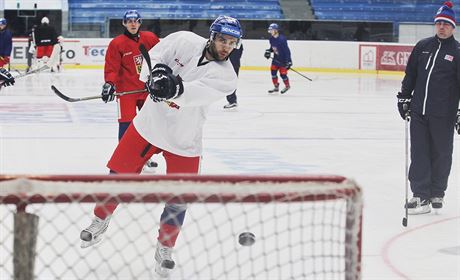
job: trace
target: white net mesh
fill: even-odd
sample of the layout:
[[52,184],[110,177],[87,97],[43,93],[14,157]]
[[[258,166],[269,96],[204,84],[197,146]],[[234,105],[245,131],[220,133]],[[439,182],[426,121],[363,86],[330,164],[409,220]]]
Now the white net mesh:
[[[184,202],[188,205],[185,221],[173,252],[176,266],[171,275],[172,279],[360,279],[360,233],[362,204],[360,189],[352,182],[340,177],[215,177],[198,176],[184,177],[156,176],[139,176],[135,177],[119,176],[84,177],[80,176],[66,177],[58,177],[5,180],[0,183],[0,274],[8,279],[18,279],[15,259],[24,252],[16,252],[14,221],[17,207],[21,210],[27,204],[26,211],[39,217],[35,254],[32,273],[36,279],[155,279],[154,258],[159,220],[165,201]],[[94,201],[109,201],[122,202],[115,212],[102,242],[92,247],[84,249],[80,248],[79,233],[91,222]],[[257,237],[253,246],[243,246],[238,243],[238,235],[243,232],[251,232]],[[26,229],[18,229],[22,234]]]

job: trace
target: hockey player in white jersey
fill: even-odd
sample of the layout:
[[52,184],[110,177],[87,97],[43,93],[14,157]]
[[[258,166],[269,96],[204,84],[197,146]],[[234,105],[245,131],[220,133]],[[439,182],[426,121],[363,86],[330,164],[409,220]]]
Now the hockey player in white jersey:
[[[181,173],[198,174],[202,150],[202,139],[203,127],[210,104],[234,92],[237,86],[237,77],[228,58],[232,51],[241,45],[242,31],[239,20],[226,16],[219,16],[210,27],[210,36],[208,40],[191,32],[183,31],[173,33],[162,40],[149,52],[152,71],[145,59],[140,77],[150,95],[119,143],[107,165],[112,173],[140,173],[145,162],[154,154],[162,154],[165,159],[167,174]],[[160,219],[160,227],[158,237],[158,243],[155,255],[155,271],[162,277],[168,277],[175,265],[172,259],[172,251],[184,220],[186,204],[166,204]],[[97,205],[93,224],[81,232],[82,246],[86,247],[100,241],[117,205],[112,203]]]

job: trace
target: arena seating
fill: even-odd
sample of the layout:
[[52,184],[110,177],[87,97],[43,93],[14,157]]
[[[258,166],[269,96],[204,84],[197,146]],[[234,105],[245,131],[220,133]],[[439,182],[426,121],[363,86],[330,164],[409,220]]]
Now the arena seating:
[[[442,3],[442,1],[434,0],[310,0],[314,12],[315,18],[322,20],[342,20],[365,21],[383,21],[406,22],[432,22],[435,13]],[[457,13],[460,13],[460,4],[454,7]]]
[[280,5],[278,0],[248,0],[244,1],[230,0],[213,0],[209,1],[199,0],[180,0],[176,1],[156,0],[141,0],[137,1],[123,0],[95,1],[96,0],[68,0],[69,4],[70,20],[71,24],[95,24],[93,23],[105,24],[106,20],[112,18],[122,18],[124,12],[129,9],[138,9],[144,18],[157,19],[211,19],[223,14],[230,15],[242,19],[280,19],[284,18]]

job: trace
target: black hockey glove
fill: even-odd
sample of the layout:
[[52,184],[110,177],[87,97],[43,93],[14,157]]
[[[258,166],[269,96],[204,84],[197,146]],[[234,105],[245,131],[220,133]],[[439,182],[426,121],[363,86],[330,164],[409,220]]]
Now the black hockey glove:
[[292,62],[290,61],[286,63],[285,68],[289,70],[291,68],[292,64]]
[[455,129],[459,135],[460,133],[460,110],[457,111],[455,126]]
[[264,56],[266,59],[270,59],[271,55],[272,49],[268,49],[266,50],[265,51]]
[[10,72],[3,68],[0,68],[0,84],[4,86],[10,86],[14,85],[15,81],[14,77],[10,74]]
[[404,95],[400,92],[398,92],[397,98],[398,102],[397,104],[399,113],[400,115],[403,119],[404,121],[409,116],[410,110],[411,96],[409,95]]
[[183,88],[182,79],[178,76],[174,76],[170,67],[164,64],[156,64],[151,73],[151,77],[145,84],[145,89],[149,92],[150,96],[154,102],[160,102],[166,100],[173,99],[179,97],[183,92]]
[[101,96],[102,99],[105,103],[113,101],[115,98],[115,87],[111,82],[107,82],[103,85],[102,89]]

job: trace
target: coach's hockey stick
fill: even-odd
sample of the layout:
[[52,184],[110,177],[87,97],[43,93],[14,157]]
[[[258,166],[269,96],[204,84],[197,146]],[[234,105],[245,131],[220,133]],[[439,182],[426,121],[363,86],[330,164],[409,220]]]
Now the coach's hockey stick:
[[[304,75],[296,70],[292,67],[291,67],[287,70],[291,70],[301,76],[310,81],[314,81],[312,79]],[[277,60],[273,58],[272,59],[272,60],[280,64],[283,64]]]
[[409,166],[408,160],[409,156],[409,130],[408,126],[410,119],[409,113],[406,113],[405,118],[405,170],[405,217],[403,217],[402,221],[402,225],[407,228],[408,222],[408,199],[409,179],[409,170],[408,172]]
[[[60,91],[53,85],[52,84],[51,88],[55,94],[64,100],[68,102],[77,102],[91,100],[97,99],[101,99],[102,97],[101,95],[82,97],[78,98],[74,98],[67,96]],[[122,96],[131,94],[142,93],[147,92],[145,91],[147,90],[144,89],[140,90],[135,90],[131,91],[119,92],[114,93],[115,96]]]

